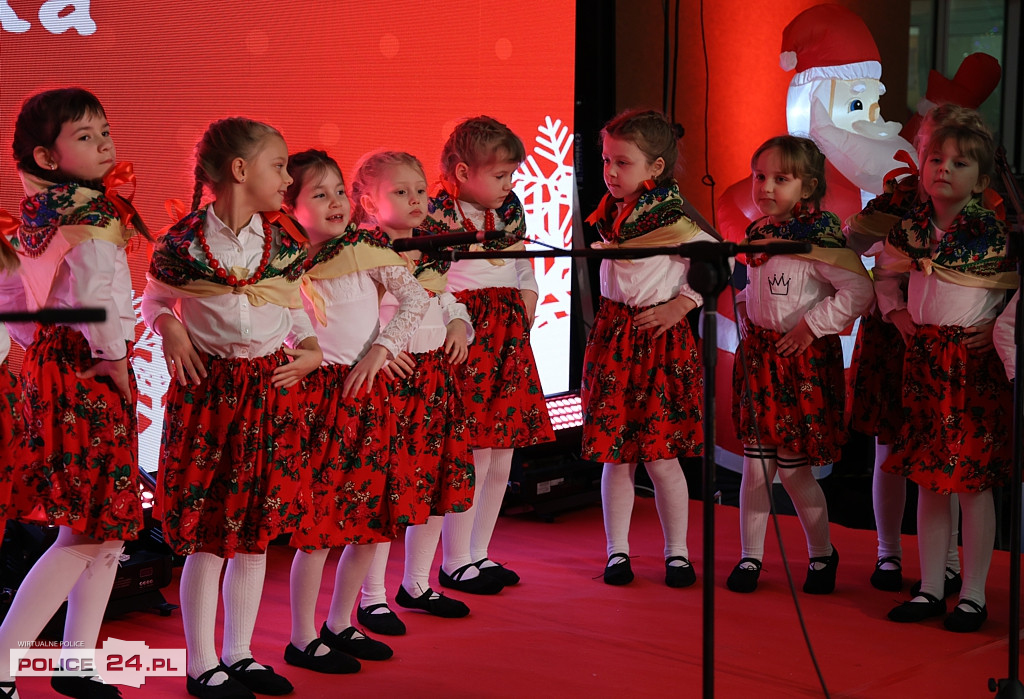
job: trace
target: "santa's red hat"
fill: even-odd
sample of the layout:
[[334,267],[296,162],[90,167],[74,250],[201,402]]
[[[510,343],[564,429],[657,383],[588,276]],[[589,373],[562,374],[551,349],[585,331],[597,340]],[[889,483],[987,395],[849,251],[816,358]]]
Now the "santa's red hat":
[[797,73],[791,84],[802,84],[813,80],[830,79],[852,80],[866,78],[881,79],[880,57],[876,43],[863,20],[850,9],[838,4],[823,4],[809,8],[795,17],[783,31],[780,64],[785,71],[796,69]]
[[935,70],[930,71],[925,99],[936,104],[954,104],[976,110],[991,94],[999,83],[1001,76],[1001,68],[997,59],[985,53],[973,53],[963,59],[954,77],[950,79]]

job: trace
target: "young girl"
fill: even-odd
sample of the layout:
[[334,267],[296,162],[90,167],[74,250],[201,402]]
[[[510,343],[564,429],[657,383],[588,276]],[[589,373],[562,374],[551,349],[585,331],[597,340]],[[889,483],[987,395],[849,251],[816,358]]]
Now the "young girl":
[[[469,511],[446,516],[443,525],[443,560],[439,574],[440,585],[474,594],[494,594],[519,581],[517,573],[489,559],[489,546],[507,485],[514,447],[554,440],[529,336],[539,295],[530,260],[457,260],[448,271],[448,284],[458,300],[467,306],[476,335],[467,359],[459,373],[467,405],[474,406],[467,414],[475,473],[474,505]],[[507,238],[482,244],[488,250],[521,249],[525,226],[523,206],[512,190],[512,175],[526,155],[522,141],[505,125],[490,117],[480,115],[457,124],[440,154],[441,185],[430,201],[424,228],[433,233],[487,230],[504,230]]]
[[810,560],[803,590],[814,595],[833,592],[839,556],[831,542],[825,497],[810,468],[837,460],[846,437],[844,414],[845,390],[842,353],[838,333],[869,308],[873,298],[872,284],[857,254],[846,247],[836,216],[818,209],[825,190],[824,157],[811,140],[787,135],[772,138],[758,148],[752,158],[752,196],[763,216],[747,229],[750,243],[790,240],[811,243],[813,252],[803,255],[752,256],[748,262],[748,284],[737,296],[743,360],[735,363],[733,417],[738,437],[745,446],[740,498],[742,558],[726,580],[729,590],[752,593],[757,587],[770,508],[770,488],[777,472],[795,508],[805,532]]
[[[16,697],[6,649],[34,640],[66,597],[69,603],[64,635],[64,648],[95,648],[124,540],[135,539],[142,524],[142,510],[136,480],[137,457],[136,390],[130,359],[136,324],[126,246],[133,233],[128,224],[142,225],[128,201],[114,193],[115,150],[105,112],[95,95],[76,87],[41,92],[25,101],[15,124],[13,149],[26,194],[18,240],[29,306],[68,308],[99,305],[107,311],[104,323],[49,326],[40,328],[26,352],[22,372],[31,440],[40,446],[41,461],[17,464],[13,506],[27,522],[59,526],[58,538],[27,574],[0,630],[0,690]],[[50,680],[55,691],[70,696],[121,696],[116,688],[85,678],[56,675]],[[126,163],[117,172],[131,172]]]
[[[604,462],[601,488],[608,559],[603,578],[607,584],[622,585],[633,581],[628,540],[637,464],[643,462],[654,484],[656,504],[664,535],[665,583],[671,587],[690,587],[697,579],[687,551],[688,487],[677,457],[701,455],[704,439],[702,424],[703,383],[696,345],[685,316],[704,301],[687,283],[688,258],[663,256],[632,260],[603,260],[601,266],[601,305],[586,347],[582,387],[583,419],[582,458]],[[597,227],[604,242],[597,247],[635,247],[673,245],[698,240],[714,240],[683,213],[683,201],[674,178],[678,156],[677,134],[669,121],[659,112],[635,110],[620,114],[606,124],[601,133],[604,179],[609,191],[588,221]]]
[[[394,430],[387,389],[376,374],[406,346],[427,310],[430,298],[409,272],[403,259],[390,249],[389,231],[410,228],[421,220],[427,203],[418,160],[404,153],[382,152],[362,157],[353,180],[354,226],[348,228],[349,204],[339,166],[322,151],[308,151],[291,156],[296,180],[288,190],[287,203],[309,235],[313,253],[304,283],[305,305],[325,349],[326,363],[313,387],[320,406],[313,424],[311,467],[313,507],[301,530],[291,537],[296,550],[291,572],[292,631],[285,657],[288,663],[327,674],[359,670],[358,659],[381,660],[391,657],[391,648],[360,633],[350,622],[358,593],[379,544],[399,535],[407,525],[425,522],[429,510],[412,475],[395,455]],[[314,616],[324,565],[330,549],[345,546],[338,564],[331,607],[318,635]],[[393,319],[379,331],[379,297],[386,289],[401,304]]]
[[[853,353],[850,371],[852,400],[849,427],[875,438],[875,457],[872,485],[872,499],[878,539],[877,560],[869,582],[879,590],[898,591],[903,587],[901,530],[906,500],[906,478],[883,471],[881,466],[890,453],[890,446],[903,420],[902,396],[891,387],[901,385],[905,345],[896,326],[882,319],[876,304],[869,314],[863,317]],[[850,247],[863,256],[877,257],[892,226],[898,223],[904,214],[918,204],[921,182],[915,171],[900,180],[893,179],[885,182],[885,191],[847,221],[844,230]],[[958,121],[971,111],[948,103],[929,111],[922,120],[914,143],[920,147],[937,125]],[[958,550],[958,527],[954,525],[951,532],[945,575],[945,596],[958,594],[962,583]],[[951,516],[956,523],[959,513],[958,499],[954,495],[950,498]]]
[[[922,581],[919,594],[888,612],[891,620],[910,623],[946,613],[942,582],[951,522],[949,495],[958,492],[963,516],[962,528],[964,571],[960,602],[944,622],[947,629],[962,632],[977,631],[987,616],[985,585],[994,543],[995,511],[990,487],[1005,482],[1012,462],[1012,396],[998,356],[992,345],[992,324],[1003,304],[1005,289],[1017,287],[1017,276],[1006,254],[1006,234],[1003,224],[979,201],[992,172],[995,148],[991,134],[976,114],[972,124],[945,124],[934,130],[925,146],[921,182],[926,196],[889,234],[878,264],[877,289],[879,309],[899,330],[907,344],[903,384],[903,401],[907,418],[882,469],[909,478],[919,484],[918,539]],[[901,281],[909,275],[906,297],[900,292]]]
[[[453,368],[465,361],[472,336],[472,326],[465,306],[446,290],[449,261],[417,251],[402,253],[416,278],[431,297],[427,314],[404,350],[391,366],[396,376],[389,389],[391,410],[395,418],[396,458],[405,463],[402,470],[415,473],[417,488],[422,489],[424,502],[431,506],[427,523],[406,529],[404,578],[395,600],[402,607],[423,610],[440,617],[456,618],[468,615],[468,606],[434,591],[429,584],[430,570],[440,537],[444,513],[467,511],[472,503],[474,470],[465,433],[465,408]],[[403,635],[406,626],[388,606],[384,578],[391,543],[380,544],[362,589],[357,619],[372,631],[392,635]],[[420,221],[381,222],[391,239],[411,237]],[[381,303],[381,322],[392,319],[399,307],[395,298],[386,292]],[[418,190],[427,186],[421,166],[415,164],[419,179],[409,183]]]
[[[306,254],[296,225],[278,212],[291,179],[287,171],[287,149],[281,134],[266,124],[234,116],[211,123],[196,148],[195,185],[191,212],[162,237],[152,258],[142,309],[147,324],[162,337],[164,354],[172,381],[168,392],[161,450],[161,482],[158,497],[166,540],[176,553],[187,556],[179,584],[187,653],[187,690],[198,697],[248,696],[250,692],[282,695],[293,689],[287,680],[254,660],[250,648],[264,580],[267,544],[275,537],[294,530],[306,506],[305,425],[314,409],[292,387],[321,363],[322,354],[300,300],[299,283]],[[227,562],[222,589],[225,610],[222,654],[218,660],[215,642],[215,623],[221,572]],[[212,193],[214,201],[200,208],[204,187]]]

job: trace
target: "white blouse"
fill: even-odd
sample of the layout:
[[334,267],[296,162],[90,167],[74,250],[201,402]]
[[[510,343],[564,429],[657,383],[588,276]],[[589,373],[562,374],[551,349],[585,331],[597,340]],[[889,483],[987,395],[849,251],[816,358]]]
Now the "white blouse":
[[[388,265],[329,279],[311,280],[314,288],[324,301],[327,325],[321,325],[315,318],[311,302],[303,295],[304,306],[314,325],[324,357],[324,363],[350,365],[360,360],[375,343],[386,349],[390,358],[394,358],[407,345],[428,309],[430,301],[429,296],[404,265]],[[396,298],[397,311],[384,328],[379,331],[379,286]]]
[[[600,264],[600,285],[601,295],[611,300],[634,307],[646,307],[660,304],[682,295],[693,300],[698,307],[703,306],[703,297],[689,286],[686,279],[690,264],[689,258],[667,255],[631,260],[604,259]],[[716,241],[711,235],[701,231],[691,241]]]
[[747,315],[754,324],[782,333],[791,331],[803,317],[815,338],[838,333],[869,309],[875,297],[870,278],[848,270],[822,262],[803,259],[790,255],[769,256],[765,263],[757,267],[747,266],[748,284],[737,296],[737,302],[745,302]]
[[[947,325],[965,327],[980,325],[992,320],[997,316],[1005,295],[1005,290],[968,287],[940,280],[935,274],[926,275],[922,272],[914,270],[908,273],[894,273],[888,270],[899,260],[890,252],[884,250],[878,255],[876,269],[876,292],[879,308],[886,319],[895,310],[907,309],[914,323],[918,325]],[[933,250],[946,232],[932,227],[935,233],[933,240]],[[901,285],[910,275],[906,285],[906,296],[902,293]]]
[[[149,284],[143,295],[142,312],[146,324],[152,329],[159,315],[176,312],[198,351],[225,358],[257,358],[271,354],[286,344],[294,346],[315,334],[306,313],[300,308],[290,309],[271,303],[256,306],[251,303],[246,295],[230,293],[217,296],[180,299],[162,295]],[[213,256],[224,268],[243,267],[252,272],[257,268],[262,257],[264,241],[262,218],[257,212],[237,234],[218,218],[211,203],[204,224],[204,234]],[[190,254],[201,259],[205,256],[197,240],[189,248]],[[279,233],[275,233],[271,248],[272,259],[280,246]]]
[[997,318],[993,330],[993,343],[1004,365],[1007,376],[1010,380],[1014,380],[1016,364],[1016,345],[1014,335],[1017,309],[1019,303],[1020,291],[1018,290]]
[[[419,326],[404,349],[411,353],[423,353],[432,351],[443,346],[447,333],[447,326],[453,319],[460,319],[467,324],[467,339],[470,343],[474,336],[473,326],[465,305],[457,302],[454,296],[449,291],[435,296],[430,296],[428,308]],[[392,293],[386,292],[381,300],[380,313],[380,320],[385,323],[391,320],[399,309],[399,302]]]
[[[460,260],[453,263],[448,272],[448,289],[453,292],[462,290],[501,287],[508,287],[539,292],[531,259],[515,259],[497,260],[503,264],[497,265],[486,259],[478,260]],[[463,212],[474,224],[478,230],[483,230],[486,210],[475,205],[460,200],[459,204]],[[498,230],[503,230],[505,224],[498,218],[494,226]]]

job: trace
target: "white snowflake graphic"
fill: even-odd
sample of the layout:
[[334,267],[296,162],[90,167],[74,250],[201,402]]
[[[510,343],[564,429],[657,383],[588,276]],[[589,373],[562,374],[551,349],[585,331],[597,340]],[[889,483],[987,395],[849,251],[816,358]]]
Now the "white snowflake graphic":
[[139,464],[141,468],[151,472],[157,468],[164,411],[164,397],[170,382],[162,350],[162,338],[145,325],[141,316],[141,296],[133,294],[133,306],[137,322],[137,327],[141,332],[135,345],[132,363],[138,386],[139,398],[136,410],[139,421]]
[[[538,126],[534,148],[515,174],[515,189],[524,206],[528,236],[553,246],[571,248],[574,175],[572,165],[573,133],[560,119],[546,116],[543,124]],[[539,288],[537,315],[531,336],[545,393],[559,392],[568,388],[568,362],[565,355],[569,342],[569,326],[571,275],[571,262],[569,258],[538,258],[532,261]],[[538,351],[539,348],[554,348],[551,352]],[[536,245],[527,245],[531,249],[544,249]]]

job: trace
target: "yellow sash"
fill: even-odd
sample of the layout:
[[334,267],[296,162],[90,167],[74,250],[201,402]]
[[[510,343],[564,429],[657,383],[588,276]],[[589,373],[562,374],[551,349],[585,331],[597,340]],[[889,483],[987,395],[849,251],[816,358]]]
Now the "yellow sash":
[[[832,266],[844,269],[865,277],[870,278],[869,274],[856,252],[848,248],[826,248],[812,245],[812,252],[793,255],[795,257],[811,261],[822,262]],[[744,240],[743,244],[761,245],[776,242],[781,242],[781,239],[766,238],[754,241]]]
[[327,260],[316,264],[303,275],[301,282],[302,293],[308,298],[313,306],[316,319],[325,328],[327,324],[325,301],[316,289],[313,280],[338,278],[352,273],[385,266],[407,266],[406,261],[392,249],[357,243],[353,245],[346,245]]
[[[1008,289],[1015,289],[1018,285],[1018,274],[1014,271],[1001,272],[988,277],[967,274],[953,270],[936,263],[932,259],[925,258],[918,261],[921,270],[926,276],[934,273],[940,280],[966,287],[975,288]],[[885,251],[898,260],[886,267],[887,270],[899,273],[906,273],[912,270],[912,262],[910,257],[904,252],[887,241],[885,245]]]
[[[154,278],[151,274],[147,274],[148,283],[160,295],[175,298],[203,298],[231,294],[244,294],[253,306],[261,306],[269,303],[287,308],[294,309],[302,307],[299,291],[300,286],[299,281],[290,281],[283,277],[275,277],[242,287],[234,287],[207,280],[196,280],[179,287],[166,284]],[[239,278],[246,279],[249,273],[247,268],[239,267],[232,267],[229,272]]]
[[[520,251],[525,250],[525,246],[524,242],[520,240],[496,252],[511,251]],[[499,258],[490,258],[486,260],[493,266],[504,266],[508,260]],[[489,250],[482,245],[477,243],[469,246],[468,250],[472,252],[485,251]]]

